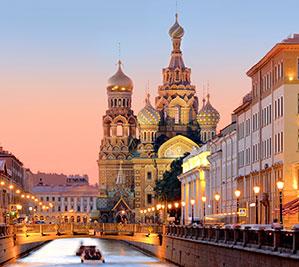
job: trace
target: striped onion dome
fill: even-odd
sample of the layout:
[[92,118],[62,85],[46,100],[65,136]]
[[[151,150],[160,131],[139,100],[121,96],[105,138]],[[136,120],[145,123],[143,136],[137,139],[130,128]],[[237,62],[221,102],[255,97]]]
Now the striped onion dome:
[[151,105],[150,100],[150,96],[148,93],[147,96],[145,100],[145,107],[138,113],[137,118],[139,125],[158,125],[160,121],[160,115],[158,111]]
[[220,115],[218,111],[211,105],[210,100],[210,96],[208,93],[207,98],[207,103],[203,105],[202,109],[199,112],[197,116],[197,120],[200,126],[204,126],[202,125],[209,126],[217,126],[218,123],[220,119]]
[[178,15],[176,12],[175,18],[176,16],[175,22],[171,27],[169,31],[169,34],[172,39],[182,38],[184,34],[184,30],[180,25],[178,22]]

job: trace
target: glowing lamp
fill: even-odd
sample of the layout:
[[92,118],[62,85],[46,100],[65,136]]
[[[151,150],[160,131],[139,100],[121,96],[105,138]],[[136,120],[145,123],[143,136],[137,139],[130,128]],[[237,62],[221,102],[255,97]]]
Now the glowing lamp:
[[284,182],[282,180],[278,180],[280,181],[277,181],[276,185],[277,185],[278,190],[283,190],[284,186]]
[[185,207],[186,204],[183,200],[181,203],[182,207]]
[[253,190],[255,194],[259,194],[260,190],[260,187],[259,186],[255,186],[254,185]]
[[206,196],[202,196],[202,201],[205,202],[206,202]]
[[176,203],[174,203],[175,208],[178,208],[179,204],[177,201]]
[[217,192],[214,197],[217,202],[220,200],[220,196]]
[[16,189],[16,193],[19,194],[22,192],[18,189],[17,191]]
[[191,205],[194,205],[195,204],[195,200],[193,199],[190,200]]
[[239,190],[235,190],[235,193],[234,191],[236,198],[239,198],[241,194],[241,191]]
[[168,209],[171,209],[172,208],[172,204],[168,204]]

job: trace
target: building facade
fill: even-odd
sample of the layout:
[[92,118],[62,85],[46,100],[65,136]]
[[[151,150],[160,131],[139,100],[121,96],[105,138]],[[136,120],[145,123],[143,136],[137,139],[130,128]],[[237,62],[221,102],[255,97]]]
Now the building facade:
[[[298,128],[299,100],[299,35],[295,34],[277,44],[256,64],[246,73],[252,79],[252,89],[243,99],[242,104],[234,110],[232,123],[220,131],[219,135],[206,134],[202,135],[203,140],[207,140],[208,162],[203,182],[199,174],[202,169],[202,164],[199,160],[192,170],[184,168],[184,172],[179,178],[182,182],[182,198],[186,205],[184,214],[186,218],[190,218],[190,200],[194,200],[195,215],[204,213],[199,209],[205,207],[205,217],[206,221],[229,223],[237,222],[253,224],[257,223],[268,224],[276,218],[280,219],[281,212],[280,205],[280,195],[282,203],[283,222],[286,227],[299,222],[299,195],[299,132]],[[206,152],[203,147],[195,153],[186,158],[184,164],[195,161],[197,157],[202,157]],[[205,191],[199,190],[198,183],[205,183]],[[205,199],[205,206],[197,196],[204,195]],[[214,117],[217,121],[216,112]],[[198,119],[202,120],[199,114]]]
[[[234,111],[237,117],[238,159],[238,186],[242,192],[242,205],[248,208],[248,222],[255,222],[255,194],[253,190],[254,186],[260,186],[259,201],[259,223],[269,223],[275,218],[279,218],[279,192],[275,183],[280,180],[284,182],[283,195],[283,201],[284,205],[298,198],[298,183],[299,179],[298,172],[299,155],[298,144],[299,70],[299,35],[296,34],[277,44],[255,65],[246,73],[252,79],[252,90],[243,100],[243,104]],[[285,224],[292,224],[299,221],[298,212],[294,212],[285,210]]]
[[32,207],[30,216],[36,221],[41,220],[47,223],[74,222],[81,223],[85,223],[91,220],[99,220],[99,214],[97,210],[98,187],[89,185],[71,185],[73,186],[65,185],[58,186],[38,185],[33,188],[32,192],[43,205],[39,205],[37,203]]

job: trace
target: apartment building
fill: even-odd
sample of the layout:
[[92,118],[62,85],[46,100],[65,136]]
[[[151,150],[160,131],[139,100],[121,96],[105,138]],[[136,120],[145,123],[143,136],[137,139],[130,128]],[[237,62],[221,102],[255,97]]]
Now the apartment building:
[[[243,99],[243,103],[234,111],[237,123],[238,188],[241,192],[240,204],[248,209],[247,223],[252,223],[256,221],[256,208],[255,203],[256,195],[252,188],[257,185],[261,191],[257,194],[258,200],[258,223],[269,223],[275,218],[279,218],[279,192],[276,185],[277,181],[284,181],[283,196],[283,203],[285,207],[292,201],[298,198],[299,168],[299,129],[298,125],[299,119],[299,35],[295,34],[277,44],[256,64],[246,73],[252,79],[252,89]],[[298,212],[288,211],[284,209],[284,222],[287,226],[299,221]]]

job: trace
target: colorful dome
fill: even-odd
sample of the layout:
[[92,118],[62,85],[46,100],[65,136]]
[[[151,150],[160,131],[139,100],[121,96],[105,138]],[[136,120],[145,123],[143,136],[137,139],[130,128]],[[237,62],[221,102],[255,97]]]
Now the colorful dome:
[[197,120],[200,126],[217,126],[218,123],[220,119],[220,115],[218,111],[211,105],[210,100],[209,101],[210,96],[208,94],[207,99],[207,103],[204,102],[204,104],[202,108],[199,112],[197,116]]
[[118,69],[116,73],[111,77],[108,80],[108,82],[107,89],[111,91],[121,92],[124,91],[131,92],[133,88],[133,83],[131,79],[127,76],[126,76],[122,70],[121,65],[122,64],[121,61],[118,61]]
[[172,39],[181,38],[183,37],[184,33],[184,29],[179,25],[178,20],[178,14],[175,14],[176,18],[175,22],[171,28],[170,27],[169,34]]
[[160,115],[158,111],[151,105],[150,100],[150,96],[148,93],[145,102],[146,104],[144,108],[138,113],[137,118],[139,125],[158,125],[160,121]]

